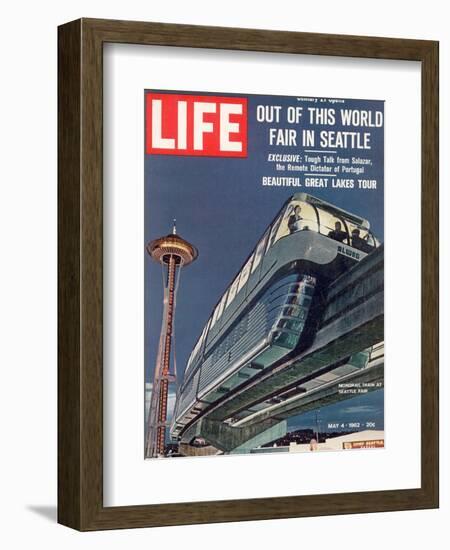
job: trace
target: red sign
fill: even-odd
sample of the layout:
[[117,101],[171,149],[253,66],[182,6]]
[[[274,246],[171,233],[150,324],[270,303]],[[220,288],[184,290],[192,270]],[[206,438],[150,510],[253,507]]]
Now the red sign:
[[146,93],[146,154],[208,156],[241,157],[247,157],[247,99],[234,97],[188,95],[161,93]]

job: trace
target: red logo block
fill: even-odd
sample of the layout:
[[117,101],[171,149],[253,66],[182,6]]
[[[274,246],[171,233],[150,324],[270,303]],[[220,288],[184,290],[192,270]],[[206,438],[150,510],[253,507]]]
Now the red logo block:
[[247,99],[235,97],[186,95],[161,93],[146,93],[146,152],[150,154],[171,155],[237,157],[247,157]]

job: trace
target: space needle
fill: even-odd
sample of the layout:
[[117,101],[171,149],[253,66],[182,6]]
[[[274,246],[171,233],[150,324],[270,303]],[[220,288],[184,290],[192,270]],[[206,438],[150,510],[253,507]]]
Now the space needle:
[[186,266],[196,260],[198,253],[196,248],[176,233],[176,220],[174,220],[172,234],[153,240],[147,244],[146,249],[149,255],[162,266],[164,291],[163,296],[163,313],[161,329],[148,417],[147,432],[145,451],[146,458],[164,456],[165,441],[167,424],[167,416],[169,385],[176,382],[176,365],[171,372],[171,351],[174,333],[174,319],[176,304],[176,296],[179,283],[179,278],[181,267]]

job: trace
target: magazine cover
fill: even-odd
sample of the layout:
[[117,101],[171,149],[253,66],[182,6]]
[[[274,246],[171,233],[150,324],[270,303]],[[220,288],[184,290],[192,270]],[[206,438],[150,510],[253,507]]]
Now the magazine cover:
[[141,245],[145,257],[145,458],[296,452],[345,451],[384,447],[384,102],[366,99],[260,95],[146,89],[144,99],[145,121],[145,242]]

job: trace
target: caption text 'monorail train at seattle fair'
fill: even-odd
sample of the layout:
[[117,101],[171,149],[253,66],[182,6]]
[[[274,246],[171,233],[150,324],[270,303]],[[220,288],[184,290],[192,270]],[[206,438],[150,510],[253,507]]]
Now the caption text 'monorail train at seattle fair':
[[[319,326],[323,325],[327,290],[338,279],[380,247],[380,243],[370,230],[369,221],[307,194],[300,193],[292,196],[283,206],[214,308],[189,358],[182,383],[179,388],[170,433],[172,440],[189,444],[189,438],[196,432],[188,429],[232,394],[272,372],[310,347],[314,340]],[[382,344],[382,338],[376,337],[379,341],[329,365],[317,365],[316,371],[311,367],[296,371],[296,377],[281,391],[255,393],[252,403],[244,402],[221,420],[229,427],[239,426],[262,411],[296,395],[307,392],[330,379],[330,373],[339,371],[339,376],[344,377],[367,365],[375,352]],[[383,273],[374,280],[367,279],[364,288],[357,291],[368,296],[372,290],[366,285],[383,286]]]

